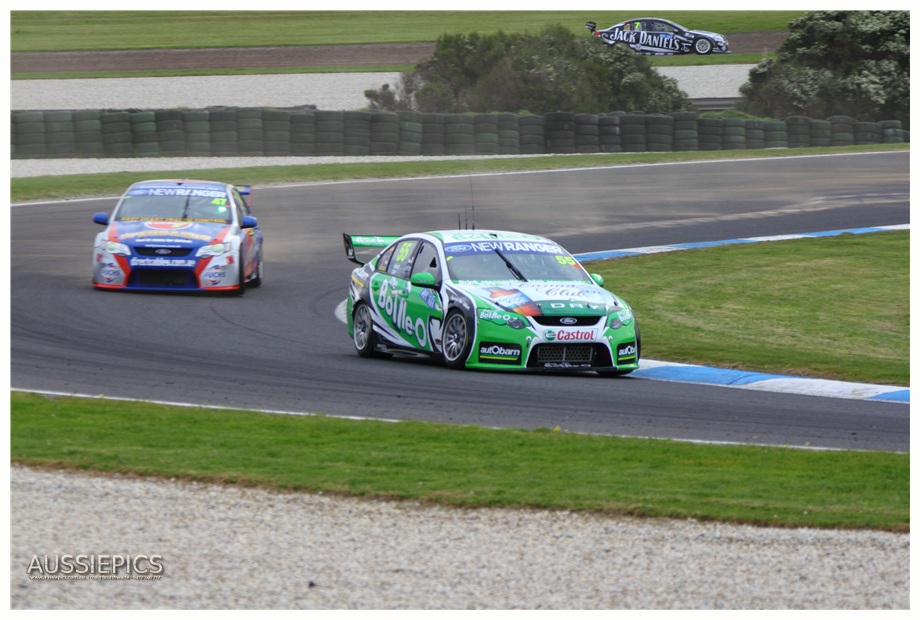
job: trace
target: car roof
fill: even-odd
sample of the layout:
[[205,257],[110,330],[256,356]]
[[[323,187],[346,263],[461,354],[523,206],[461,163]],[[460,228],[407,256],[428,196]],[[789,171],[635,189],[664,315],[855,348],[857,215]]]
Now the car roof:
[[179,187],[189,187],[203,189],[227,190],[228,184],[221,182],[217,182],[204,180],[184,179],[162,179],[160,180],[150,180],[137,182],[130,187],[133,189],[146,188]]
[[438,239],[443,243],[467,242],[472,241],[487,241],[499,239],[516,240],[526,240],[556,243],[544,237],[526,233],[498,230],[486,230],[447,230],[433,231],[425,233]]

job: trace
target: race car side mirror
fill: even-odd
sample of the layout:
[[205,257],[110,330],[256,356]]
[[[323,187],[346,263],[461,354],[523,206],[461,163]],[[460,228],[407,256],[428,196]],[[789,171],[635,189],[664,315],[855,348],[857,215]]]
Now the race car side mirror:
[[599,286],[603,287],[605,282],[603,277],[602,276],[598,274],[592,273],[593,274],[589,274],[592,279]]
[[410,281],[413,286],[417,286],[425,288],[436,288],[437,284],[434,275],[428,272],[420,272],[412,275]]
[[102,225],[108,225],[109,221],[109,217],[108,213],[100,212],[93,215],[93,222]]
[[243,216],[241,224],[241,228],[245,229],[250,228],[256,228],[258,225],[257,218],[247,215],[248,216]]

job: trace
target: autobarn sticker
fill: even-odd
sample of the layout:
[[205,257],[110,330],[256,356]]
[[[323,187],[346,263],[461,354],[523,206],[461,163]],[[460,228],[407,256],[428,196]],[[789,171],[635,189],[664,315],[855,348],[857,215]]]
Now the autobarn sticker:
[[479,360],[484,363],[507,364],[511,364],[515,365],[519,364],[522,352],[520,345],[508,343],[481,342],[479,349]]
[[627,364],[636,363],[638,351],[635,343],[620,344],[617,346],[617,364]]

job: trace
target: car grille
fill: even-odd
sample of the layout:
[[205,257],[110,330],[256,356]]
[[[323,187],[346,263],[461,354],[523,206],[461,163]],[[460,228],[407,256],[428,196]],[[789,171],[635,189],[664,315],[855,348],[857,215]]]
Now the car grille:
[[197,284],[194,280],[193,274],[187,270],[142,269],[132,272],[131,277],[135,285],[143,287],[164,287],[187,288],[197,288]]
[[135,253],[141,256],[158,256],[181,257],[188,256],[192,250],[191,248],[164,248],[142,247],[135,247]]
[[598,324],[605,317],[593,316],[550,316],[543,315],[531,317],[540,325],[545,326],[579,327],[586,326],[593,326]]
[[570,344],[557,344],[542,344],[535,346],[530,355],[527,366],[532,368],[574,365],[581,367],[610,367],[611,363],[609,352],[604,346],[596,343]]

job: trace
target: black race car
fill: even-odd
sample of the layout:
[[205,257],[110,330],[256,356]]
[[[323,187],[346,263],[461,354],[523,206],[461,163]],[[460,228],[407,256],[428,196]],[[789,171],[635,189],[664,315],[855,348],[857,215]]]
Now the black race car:
[[597,30],[595,21],[586,21],[586,28],[610,46],[621,42],[638,52],[648,55],[677,55],[695,53],[701,55],[707,55],[711,53],[729,53],[728,43],[723,35],[712,32],[688,29],[671,21],[659,18],[637,18],[622,22],[603,30]]

